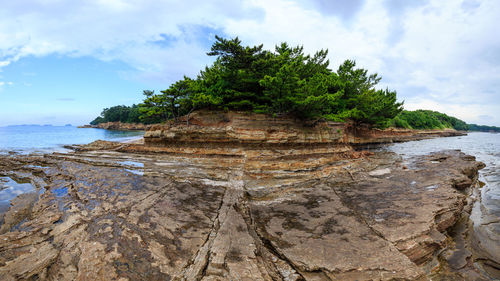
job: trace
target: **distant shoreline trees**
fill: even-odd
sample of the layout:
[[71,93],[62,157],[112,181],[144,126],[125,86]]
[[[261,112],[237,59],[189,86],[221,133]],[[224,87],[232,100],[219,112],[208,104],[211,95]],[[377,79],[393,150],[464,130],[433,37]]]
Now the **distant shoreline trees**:
[[469,130],[469,126],[463,121],[454,117],[449,116],[443,113],[438,112],[429,110],[423,110],[407,111],[405,110],[400,113],[391,121],[390,126],[394,127],[412,129],[444,129],[448,128],[458,130],[462,130],[464,131]]
[[492,126],[481,125],[473,124],[468,124],[470,132],[471,131],[488,132],[494,132],[499,133],[500,131],[500,127]]

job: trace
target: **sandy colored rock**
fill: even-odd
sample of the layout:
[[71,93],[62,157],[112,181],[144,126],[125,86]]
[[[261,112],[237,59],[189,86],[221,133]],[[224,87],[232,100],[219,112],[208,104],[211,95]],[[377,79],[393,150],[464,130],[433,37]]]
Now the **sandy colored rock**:
[[145,133],[144,137],[146,144],[167,147],[174,147],[181,142],[183,146],[190,146],[200,145],[208,148],[212,143],[239,144],[284,145],[289,146],[300,144],[340,144],[359,145],[398,142],[438,137],[465,135],[466,134],[452,129],[442,130],[427,130],[389,129],[384,130],[376,129],[365,126],[355,126],[349,123],[342,123],[323,121],[298,122],[294,119],[285,117],[275,118],[268,115],[239,112],[224,112],[198,111],[182,118],[179,122],[171,122],[166,124],[152,125]]
[[[73,153],[38,155],[0,155],[0,174],[14,178],[26,178],[36,185],[36,196],[29,200],[16,199],[4,217],[13,219],[15,210],[25,210],[17,223],[4,223],[0,237],[0,275],[6,279],[73,280],[427,280],[448,259],[436,257],[447,250],[452,261],[454,242],[447,231],[455,226],[468,203],[466,193],[475,183],[480,163],[458,151],[450,151],[411,159],[404,170],[400,157],[391,153],[374,153],[354,151],[346,124],[324,123],[302,127],[290,121],[243,115],[199,115],[189,119],[190,125],[173,124],[153,127],[146,134],[145,144],[123,144],[95,142]],[[446,271],[447,277],[466,279],[464,271]],[[392,134],[408,137],[401,132]],[[457,265],[464,263],[457,257]],[[375,132],[382,139],[383,133]]]
[[[10,229],[0,236],[0,271],[10,278],[61,278],[69,280],[126,280],[305,280],[385,280],[394,279],[413,280],[426,277],[427,272],[419,265],[430,261],[438,250],[447,247],[446,229],[453,225],[464,204],[464,196],[453,185],[454,179],[463,175],[462,170],[478,169],[480,164],[453,151],[414,160],[409,170],[402,170],[399,158],[392,154],[377,154],[367,158],[320,162],[336,168],[328,177],[318,177],[316,171],[301,172],[303,181],[288,181],[286,172],[281,178],[286,184],[267,189],[257,188],[268,184],[269,178],[256,178],[252,169],[246,170],[244,159],[236,161],[232,158],[193,158],[168,155],[136,155],[106,151],[56,154],[42,156],[1,156],[2,172],[13,170],[26,176],[32,172],[34,164],[41,167],[31,177],[41,177],[48,184],[31,209],[30,218],[19,225],[18,230]],[[370,176],[371,172],[381,167],[392,170],[390,174]],[[28,260],[37,260],[28,268],[19,267]],[[434,189],[428,189],[428,185],[439,185]],[[436,163],[435,158],[445,159]]]

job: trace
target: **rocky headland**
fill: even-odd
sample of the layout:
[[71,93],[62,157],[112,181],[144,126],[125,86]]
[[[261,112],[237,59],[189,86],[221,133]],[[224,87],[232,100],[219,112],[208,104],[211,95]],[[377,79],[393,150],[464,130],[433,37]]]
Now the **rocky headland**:
[[95,128],[111,130],[133,131],[144,131],[149,129],[152,125],[142,124],[144,123],[134,123],[114,122],[107,122],[103,123],[100,123],[96,125],[88,125],[78,126],[78,128]]
[[489,280],[473,263],[475,255],[471,248],[468,217],[474,199],[470,195],[477,187],[478,170],[485,165],[458,151],[445,151],[404,161],[397,154],[382,152],[365,152],[354,146],[460,134],[455,131],[443,131],[371,130],[341,123],[322,122],[302,125],[293,120],[238,113],[218,113],[198,112],[178,123],[152,126],[144,135],[144,143],[116,143],[100,141],[76,148],[74,153],[36,155],[0,155],[0,176],[30,182],[35,188],[34,192],[17,197],[2,218],[0,233],[0,275],[6,280],[32,279],[87,280],[430,280]]

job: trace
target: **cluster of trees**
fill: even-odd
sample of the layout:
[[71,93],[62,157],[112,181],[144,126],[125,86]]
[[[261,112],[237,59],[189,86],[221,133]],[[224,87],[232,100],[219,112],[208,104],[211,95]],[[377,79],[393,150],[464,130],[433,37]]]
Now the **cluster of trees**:
[[274,51],[263,50],[263,45],[255,46],[243,46],[238,38],[226,39],[216,36],[216,40],[207,54],[216,58],[214,63],[201,71],[195,79],[186,77],[174,83],[168,89],[158,92],[144,90],[144,101],[138,105],[126,106],[122,105],[104,109],[99,117],[89,123],[95,125],[100,123],[118,121],[128,123],[159,123],[171,119],[175,120],[198,109],[247,111],[275,115],[286,115],[305,120],[312,120],[352,121],[358,124],[363,123],[383,128],[388,126],[415,129],[436,129],[453,128],[457,130],[492,131],[499,132],[500,128],[466,123],[461,120],[436,111],[424,110],[409,111],[403,110],[403,103],[397,101],[395,91],[375,88],[381,79],[377,74],[369,74],[367,70],[357,67],[353,60],[345,60],[336,71],[331,70],[327,58],[328,50],[321,50],[312,55],[305,54],[302,46],[292,47],[286,43],[276,46]]
[[452,128],[458,130],[469,130],[469,126],[463,121],[454,117],[449,116],[445,114],[439,112],[428,110],[424,110],[408,111],[404,110],[397,115],[390,123],[390,126],[395,127],[413,129],[439,129]]
[[275,47],[274,52],[264,50],[263,45],[255,46],[243,46],[238,38],[226,39],[216,36],[216,41],[207,55],[216,57],[215,62],[201,71],[195,79],[186,77],[174,83],[167,89],[158,93],[151,91],[144,91],[145,101],[139,105],[140,119],[144,122],[151,122],[177,118],[198,109],[251,111],[251,112],[293,116],[299,119],[322,119],[338,121],[352,120],[357,123],[364,123],[382,127],[387,126],[395,116],[402,112],[402,103],[397,102],[395,91],[375,88],[381,78],[376,74],[369,74],[366,69],[358,68],[353,60],[347,60],[334,71],[329,68],[328,50],[321,50],[312,55],[306,55],[301,47],[292,47],[285,43]]
[[469,128],[470,131],[474,131],[489,132],[500,132],[500,127],[492,126],[481,125],[473,124],[468,124]]
[[135,105],[129,106],[121,105],[103,109],[100,116],[99,116],[89,123],[92,125],[96,125],[100,123],[110,122],[114,122],[119,121],[125,123],[137,123],[141,122],[141,117],[140,119],[141,114],[138,106],[134,104]]
[[[216,36],[216,40],[207,55],[215,57],[215,62],[201,71],[195,79],[186,77],[174,83],[167,89],[158,93],[145,89],[143,101],[140,105],[107,107],[91,124],[116,121],[131,123],[159,123],[171,119],[175,120],[198,109],[221,110],[232,110],[271,114],[276,116],[287,115],[303,120],[313,120],[352,121],[358,124],[362,123],[380,127],[395,127],[417,129],[436,129],[453,128],[457,130],[468,130],[469,126],[463,121],[445,114],[429,110],[403,111],[403,103],[397,101],[395,91],[375,88],[381,79],[377,74],[369,74],[366,69],[358,68],[353,60],[346,60],[334,71],[329,68],[328,50],[321,50],[312,55],[305,54],[302,46],[292,47],[285,43],[276,46],[274,51],[263,50],[263,45],[255,46],[243,46],[238,38],[226,39]],[[471,129],[492,131],[491,127],[471,125]]]

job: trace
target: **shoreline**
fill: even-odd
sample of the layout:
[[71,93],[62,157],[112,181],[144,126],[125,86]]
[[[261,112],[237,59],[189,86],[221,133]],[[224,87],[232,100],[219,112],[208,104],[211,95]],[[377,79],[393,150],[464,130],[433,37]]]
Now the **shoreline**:
[[106,122],[104,123],[100,123],[96,125],[89,125],[91,124],[79,126],[76,128],[94,128],[110,130],[132,131],[145,131],[149,129],[152,125],[148,125],[141,123],[132,123],[112,122]]
[[[254,123],[236,116],[230,123],[169,127],[168,135],[162,126],[148,132],[144,144],[100,141],[75,147],[75,152],[40,155],[0,156],[0,174],[23,177],[44,192],[38,197],[27,197],[15,203],[0,231],[0,256],[12,257],[0,271],[5,276],[18,276],[20,265],[36,256],[46,257],[40,262],[34,262],[24,271],[23,277],[58,274],[69,280],[84,276],[95,279],[146,277],[150,279],[164,278],[197,279],[217,276],[228,279],[237,276],[263,280],[284,278],[325,280],[329,278],[346,280],[379,278],[413,280],[419,278],[481,276],[473,265],[465,263],[470,257],[463,252],[471,245],[458,243],[464,232],[456,231],[472,207],[470,191],[477,189],[477,174],[482,165],[473,158],[455,150],[414,157],[408,163],[392,152],[356,152],[349,143],[367,139],[367,133],[353,138],[334,127],[298,128],[286,123],[273,123],[264,130],[258,120]],[[128,265],[140,262],[144,267],[119,267],[117,260]],[[62,254],[66,260],[79,260],[78,267],[59,259]],[[378,143],[389,135],[377,132]],[[15,247],[9,247],[9,241],[17,241]],[[409,135],[391,134],[399,139]],[[91,262],[88,258],[96,255],[100,257]],[[77,245],[69,241],[84,241]],[[453,238],[453,231],[460,233]]]

